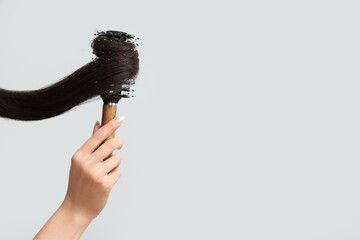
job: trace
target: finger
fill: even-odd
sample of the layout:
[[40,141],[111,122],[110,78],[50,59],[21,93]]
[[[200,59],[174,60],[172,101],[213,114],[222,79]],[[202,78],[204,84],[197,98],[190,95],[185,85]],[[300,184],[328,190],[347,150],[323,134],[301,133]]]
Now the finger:
[[92,135],[94,135],[94,133],[100,128],[100,124],[99,121],[95,121],[97,122],[95,123]]
[[112,186],[117,182],[121,175],[120,171],[118,169],[114,169],[114,170],[110,172],[107,176],[109,182]]
[[121,149],[123,145],[123,143],[122,139],[118,138],[113,138],[109,140],[108,140],[104,143],[97,149],[93,153],[93,159],[95,159],[100,162],[106,159],[113,151],[117,149]]
[[88,153],[90,153],[94,152],[94,150],[98,148],[100,144],[101,144],[111,135],[121,126],[124,119],[123,115],[122,117],[115,118],[110,121],[106,124],[98,129],[94,134],[94,135],[89,138],[81,147],[82,150]]
[[103,162],[101,164],[100,169],[101,175],[106,175],[112,171],[114,169],[118,168],[121,163],[121,157],[118,155],[114,155],[112,156]]

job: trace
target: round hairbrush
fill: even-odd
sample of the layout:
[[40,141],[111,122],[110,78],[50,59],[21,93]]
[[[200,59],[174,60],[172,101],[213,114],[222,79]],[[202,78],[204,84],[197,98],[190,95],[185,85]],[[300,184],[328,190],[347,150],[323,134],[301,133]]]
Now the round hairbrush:
[[[113,76],[107,76],[108,78],[115,77],[113,78],[119,77],[123,66],[126,66],[127,71],[130,71],[127,69],[134,69],[133,72],[125,72],[130,76],[125,82],[123,76],[119,82],[111,85],[114,87],[106,93],[101,95],[103,102],[101,127],[103,126],[116,117],[118,102],[123,98],[129,98],[132,90],[130,86],[134,84],[138,69],[138,54],[136,50],[137,43],[135,42],[138,38],[128,33],[117,31],[107,31],[105,32],[98,32],[96,38],[93,43],[94,53],[103,61],[103,65],[112,70],[108,72],[117,72],[117,74]],[[115,137],[115,133],[114,133],[104,141]],[[126,58],[120,58],[119,55],[126,56]]]

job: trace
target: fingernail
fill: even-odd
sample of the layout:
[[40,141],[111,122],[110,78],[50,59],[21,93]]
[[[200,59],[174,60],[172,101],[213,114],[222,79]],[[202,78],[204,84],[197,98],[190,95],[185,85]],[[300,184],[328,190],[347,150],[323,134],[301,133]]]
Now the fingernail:
[[125,118],[124,116],[120,116],[116,118],[117,123],[118,122],[122,122]]

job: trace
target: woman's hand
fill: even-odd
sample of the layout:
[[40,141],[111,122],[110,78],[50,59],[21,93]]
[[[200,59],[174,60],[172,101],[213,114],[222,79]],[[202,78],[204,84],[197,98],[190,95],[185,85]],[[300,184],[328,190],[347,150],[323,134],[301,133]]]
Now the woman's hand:
[[94,127],[93,135],[85,142],[81,148],[76,151],[72,157],[68,188],[66,196],[63,205],[75,211],[83,216],[92,220],[98,215],[105,206],[111,190],[120,177],[120,173],[117,169],[121,162],[121,158],[117,155],[109,156],[114,150],[119,149],[123,146],[123,141],[119,138],[115,138],[105,141],[109,136],[115,132],[122,123],[123,117],[120,117],[117,122],[116,118],[112,120],[107,124],[101,128],[97,121]]
[[122,123],[124,117],[121,117],[113,119],[101,128],[98,122],[95,124],[92,135],[72,156],[68,187],[66,195],[62,204],[33,239],[79,239],[86,228],[90,223],[101,211],[105,206],[111,190],[120,177],[120,172],[116,169],[120,164],[121,160],[118,155],[108,156],[116,149],[120,149],[123,145],[123,141],[119,138],[106,139],[115,132]]

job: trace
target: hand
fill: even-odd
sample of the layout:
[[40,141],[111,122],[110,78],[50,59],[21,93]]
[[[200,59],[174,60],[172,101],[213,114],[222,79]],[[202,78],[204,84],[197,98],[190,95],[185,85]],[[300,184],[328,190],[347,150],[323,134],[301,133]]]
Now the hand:
[[115,149],[121,149],[123,142],[120,138],[115,138],[105,141],[111,134],[115,132],[122,123],[123,116],[119,123],[115,118],[102,127],[96,122],[92,135],[72,156],[67,193],[62,206],[70,211],[72,211],[91,221],[102,211],[106,204],[111,190],[120,177],[120,172],[116,169],[120,164],[121,160],[120,156],[116,155],[108,157]]

